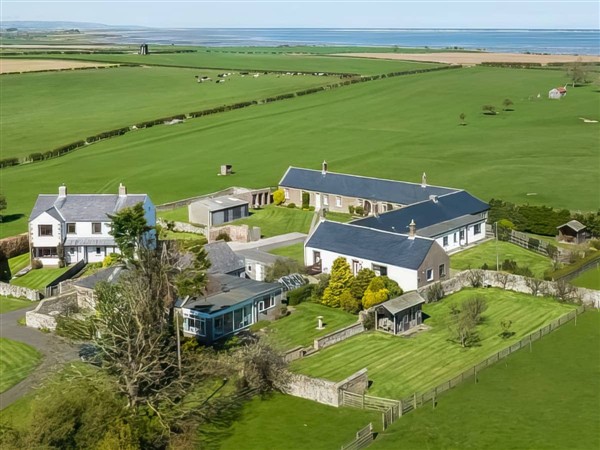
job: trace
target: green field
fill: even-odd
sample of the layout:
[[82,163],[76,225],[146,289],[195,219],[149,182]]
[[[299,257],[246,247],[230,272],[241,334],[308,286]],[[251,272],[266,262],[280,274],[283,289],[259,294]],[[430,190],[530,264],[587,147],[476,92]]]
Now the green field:
[[176,221],[189,223],[188,206],[184,206],[170,210],[162,211],[157,211],[157,215],[158,217],[168,221]]
[[594,269],[588,270],[578,277],[571,281],[573,285],[590,289],[600,290],[600,266],[598,266]]
[[[288,350],[297,346],[312,346],[314,339],[322,336],[344,327],[351,325],[357,321],[357,316],[338,309],[328,307],[314,303],[305,302],[293,307],[296,309],[292,314],[269,324],[265,329],[268,338],[277,348]],[[321,330],[317,329],[317,316],[322,316],[325,329]]]
[[9,264],[9,268],[12,276],[13,276],[18,272],[29,265],[30,261],[30,257],[29,252],[21,255],[8,259]]
[[0,337],[0,393],[5,391],[25,378],[30,373],[40,360],[41,356],[37,350],[25,344]]
[[409,61],[311,55],[283,54],[260,54],[212,52],[199,52],[197,53],[167,54],[151,54],[146,56],[134,54],[126,55],[122,54],[68,55],[51,55],[34,57],[45,59],[65,59],[95,61],[118,63],[130,63],[148,65],[175,66],[196,68],[245,70],[250,71],[321,72],[358,74],[363,75],[383,74],[427,68],[444,65],[437,63],[425,63]]
[[30,306],[37,303],[27,300],[15,298],[11,296],[5,297],[7,296],[0,296],[0,314],[16,310]]
[[[123,67],[109,69],[69,71],[50,73],[33,73],[18,75],[4,75],[0,80],[3,106],[0,111],[3,138],[0,149],[3,158],[11,156],[24,157],[33,152],[44,152],[88,137],[104,131],[130,126],[141,122],[243,101],[263,99],[275,95],[339,81],[337,77],[263,75],[257,78],[233,75],[220,85],[214,82],[197,83],[195,75],[209,76],[216,81],[218,72],[207,70],[169,68],[165,67]],[[77,151],[94,152],[93,147]]]
[[288,246],[284,247],[280,247],[269,251],[269,253],[280,256],[285,257],[296,260],[301,264],[304,265],[304,243],[298,243]]
[[319,450],[335,449],[353,440],[357,431],[371,422],[376,429],[381,421],[381,413],[344,408],[337,408],[324,405],[309,400],[276,394],[266,399],[255,398],[244,406],[241,417],[232,426],[217,437],[221,450],[258,450],[271,449],[302,450],[308,449]]
[[536,277],[543,278],[544,272],[552,267],[552,261],[548,258],[529,250],[508,242],[498,241],[488,241],[471,248],[451,255],[450,260],[451,268],[459,270],[474,269],[479,269],[485,262],[492,271],[496,269],[497,256],[501,268],[502,262],[507,259],[516,261],[519,267],[528,267]]
[[[28,215],[38,193],[54,193],[60,183],[67,183],[70,192],[116,192],[119,181],[126,184],[130,192],[147,192],[157,204],[236,186],[259,187],[276,185],[289,165],[318,168],[323,159],[328,160],[330,170],[418,182],[424,170],[432,184],[460,187],[485,200],[495,197],[518,203],[544,204],[591,211],[598,208],[597,148],[600,144],[600,137],[594,124],[584,123],[579,117],[598,118],[597,95],[593,86],[571,89],[568,96],[559,101],[528,99],[566,81],[563,71],[526,70],[474,67],[372,81],[306,96],[191,120],[181,125],[139,130],[50,161],[2,170],[4,193],[9,201],[6,213],[16,219],[2,224],[2,237],[26,230],[26,220],[17,214]],[[501,113],[494,117],[481,114],[481,104],[491,103],[500,106],[506,96],[514,101],[514,111]],[[224,163],[232,164],[236,173],[229,177],[217,177],[218,168]],[[460,112],[466,113],[468,126],[458,126]]]
[[579,317],[576,325],[570,322],[534,344],[532,353],[520,351],[478,374],[478,384],[467,382],[439,397],[436,409],[432,409],[430,405],[412,412],[399,420],[376,440],[372,450],[421,449],[557,449],[600,449],[600,313],[590,311]]
[[[401,398],[416,392],[422,392],[453,377],[564,314],[573,309],[572,305],[561,304],[550,298],[538,298],[514,292],[497,289],[465,289],[437,303],[424,305],[423,310],[429,317],[425,322],[432,329],[409,339],[380,332],[361,334],[321,351],[317,354],[292,363],[292,370],[309,375],[338,381],[365,367],[373,383],[369,390],[370,394],[390,398]],[[480,341],[478,345],[466,349],[455,343],[450,342],[451,336],[447,325],[451,306],[476,295],[487,299],[488,308],[483,315],[483,323],[478,326]],[[511,331],[515,333],[511,338],[505,340],[498,335],[503,331],[499,323],[504,320],[513,320]]]
[[19,286],[27,287],[31,289],[43,290],[48,284],[68,270],[68,266],[63,268],[45,268],[32,270],[25,275],[11,280],[11,284]]

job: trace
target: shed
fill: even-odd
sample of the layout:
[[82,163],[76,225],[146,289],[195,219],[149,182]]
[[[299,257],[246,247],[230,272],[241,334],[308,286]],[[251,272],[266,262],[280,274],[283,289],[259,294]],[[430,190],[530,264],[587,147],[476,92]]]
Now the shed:
[[422,323],[422,305],[426,302],[415,290],[396,298],[387,301],[375,307],[375,329],[396,335],[400,334]]
[[576,220],[572,220],[557,227],[558,232],[557,237],[557,241],[562,242],[574,243],[578,244],[582,243],[587,239],[588,235],[585,225]]
[[216,226],[235,220],[249,216],[249,205],[248,201],[243,200],[233,197],[223,196],[221,197],[209,198],[200,200],[189,205],[188,210],[190,222],[205,225],[209,227]]

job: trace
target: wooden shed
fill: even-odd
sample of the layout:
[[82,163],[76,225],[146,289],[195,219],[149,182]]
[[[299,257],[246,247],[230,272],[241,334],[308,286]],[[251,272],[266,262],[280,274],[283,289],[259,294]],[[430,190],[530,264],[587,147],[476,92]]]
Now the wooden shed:
[[557,228],[558,232],[557,237],[558,242],[566,242],[578,244],[583,243],[587,239],[588,235],[585,225],[576,220],[572,220],[558,227]]
[[422,323],[422,305],[426,301],[415,291],[403,295],[385,302],[375,307],[375,329],[397,335],[403,333]]

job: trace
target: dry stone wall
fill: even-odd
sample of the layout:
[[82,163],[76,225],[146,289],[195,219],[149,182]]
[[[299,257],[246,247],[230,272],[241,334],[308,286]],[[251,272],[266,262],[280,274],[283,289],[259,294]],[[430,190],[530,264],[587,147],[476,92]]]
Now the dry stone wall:
[[342,392],[344,390],[363,395],[368,386],[368,377],[367,370],[365,367],[344,380],[339,382],[335,382],[318,378],[313,378],[305,375],[297,374],[292,374],[291,379],[285,392],[290,395],[315,401],[324,404],[337,407],[341,406],[342,398]]
[[38,301],[42,298],[42,294],[36,290],[24,287],[8,284],[9,283],[0,282],[0,296],[10,296],[18,298],[24,298],[33,301]]
[[58,316],[74,310],[77,308],[77,301],[75,293],[70,293],[72,294],[48,298],[43,300],[42,300],[35,310],[26,312],[26,323],[28,327],[43,329],[56,330],[56,320]]
[[314,340],[314,347],[317,351],[324,348],[335,344],[365,331],[363,323],[357,323],[333,332],[321,337]]

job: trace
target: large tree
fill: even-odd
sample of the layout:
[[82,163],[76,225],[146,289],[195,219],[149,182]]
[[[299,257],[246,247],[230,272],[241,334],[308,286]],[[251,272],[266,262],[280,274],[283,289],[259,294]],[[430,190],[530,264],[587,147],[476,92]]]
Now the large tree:
[[484,299],[480,297],[473,297],[462,302],[459,309],[453,305],[450,315],[449,324],[449,328],[451,333],[452,339],[459,343],[463,347],[467,347],[472,345],[479,340],[476,328],[481,321],[482,313],[487,309],[487,305]]
[[567,70],[567,74],[571,81],[574,87],[577,85],[587,83],[587,74],[584,63],[580,57],[578,59],[569,65]]
[[130,207],[124,208],[115,214],[109,216],[112,222],[110,234],[114,237],[117,244],[123,256],[128,259],[133,259],[137,250],[143,247],[150,247],[150,231],[154,228],[148,224],[142,202]]

